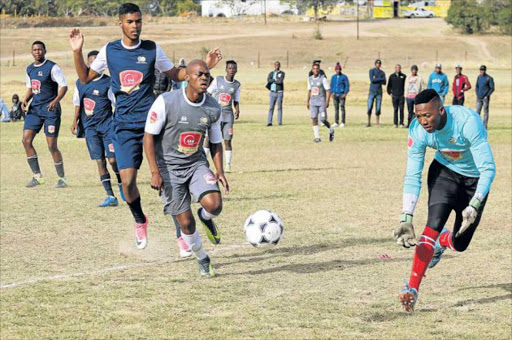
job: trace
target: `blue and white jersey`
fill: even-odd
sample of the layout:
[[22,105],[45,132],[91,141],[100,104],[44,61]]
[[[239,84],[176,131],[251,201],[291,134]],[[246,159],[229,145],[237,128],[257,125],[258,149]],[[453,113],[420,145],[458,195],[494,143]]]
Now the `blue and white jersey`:
[[[436,150],[435,159],[440,163],[456,173],[468,177],[479,178],[475,195],[480,201],[486,196],[495,177],[496,168],[491,149],[487,137],[487,132],[478,114],[470,108],[459,106],[445,106],[447,121],[443,129],[429,133],[420,125],[418,120],[414,119],[409,128],[407,169],[404,184],[404,212],[413,213],[407,207],[406,201],[414,201],[420,194],[422,170],[427,146]],[[411,208],[414,211],[415,202]]]
[[108,68],[111,79],[111,87],[116,99],[116,106],[114,116],[114,121],[117,125],[122,124],[139,124],[143,127],[145,123],[148,112],[155,99],[153,92],[153,88],[155,79],[155,68],[162,72],[168,71],[174,67],[161,48],[155,42],[148,40],[140,40],[138,44],[134,46],[127,46],[123,44],[122,40],[116,40],[105,45],[100,51],[97,57],[91,65],[91,69],[96,72],[101,74],[104,70]]
[[53,101],[57,97],[59,88],[67,86],[66,80],[63,75],[62,71],[58,65],[50,60],[45,60],[45,61],[37,65],[33,63],[28,66],[26,70],[26,87],[31,89],[33,94],[31,106],[39,106],[46,105]]
[[80,107],[80,120],[85,130],[95,127],[101,127],[104,123],[108,123],[112,118],[113,113],[112,109],[112,105],[115,104],[115,99],[110,87],[111,80],[109,76],[104,74],[87,84],[81,84],[79,79],[76,81],[76,85],[73,97],[73,102],[75,106]]

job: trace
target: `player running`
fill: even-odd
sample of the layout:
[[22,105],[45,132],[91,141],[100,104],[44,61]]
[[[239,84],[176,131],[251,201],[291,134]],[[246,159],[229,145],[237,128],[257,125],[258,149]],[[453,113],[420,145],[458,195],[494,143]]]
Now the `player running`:
[[[415,97],[416,119],[412,122],[409,130],[407,171],[405,176],[403,200],[403,211],[400,224],[393,233],[397,243],[407,248],[416,244],[416,240],[412,220],[414,211],[420,192],[422,171],[427,147],[438,150],[428,172],[428,218],[426,226],[416,248],[409,282],[399,296],[401,302],[406,311],[413,311],[418,298],[418,289],[428,267],[432,268],[438,263],[447,247],[455,251],[462,252],[466,250],[479,224],[487,199],[490,187],[495,176],[495,165],[491,149],[487,139],[487,132],[477,113],[470,109],[462,106],[443,107],[441,99],[435,90],[429,88]],[[452,210],[457,214],[452,233],[444,227]]]
[[[187,87],[160,95],[151,108],[146,122],[144,140],[144,148],[151,172],[151,187],[162,193],[164,205],[164,214],[175,216],[181,227],[182,237],[197,259],[201,276],[210,278],[215,275],[209,258],[202,246],[191,209],[191,197],[202,206],[197,213],[207,232],[208,237],[213,244],[218,244],[220,240],[219,233],[213,219],[222,211],[222,198],[217,181],[220,181],[228,193],[229,187],[223,171],[222,137],[221,126],[221,106],[210,96],[206,95],[210,77],[210,72],[206,63],[200,60],[195,60],[188,64],[186,72]],[[212,150],[212,156],[217,172],[216,176],[211,172],[207,159],[202,147],[206,133],[208,133]]]
[[32,99],[24,122],[23,141],[28,163],[33,173],[33,178],[25,187],[32,188],[45,183],[40,169],[37,154],[32,142],[43,126],[48,147],[53,159],[57,174],[59,178],[55,187],[64,189],[67,185],[64,170],[62,154],[58,148],[58,138],[61,121],[61,109],[60,102],[65,95],[68,89],[66,81],[61,69],[57,64],[45,58],[46,52],[46,48],[44,43],[40,41],[35,41],[32,45],[31,50],[34,62],[27,67],[26,72],[26,80],[27,92],[21,104],[23,111],[27,110],[28,102]]
[[[110,174],[106,166],[106,157],[116,176],[121,198],[125,200],[123,195],[121,178],[117,166],[112,139],[113,132],[112,121],[112,105],[115,105],[115,98],[110,87],[111,81],[109,76],[102,73],[99,77],[84,85],[77,79],[73,97],[73,102],[75,106],[75,114],[71,130],[74,135],[81,137],[85,137],[87,146],[91,160],[95,160],[97,164],[101,182],[106,192],[107,197],[98,207],[109,207],[118,206],[118,201],[114,194],[111,184],[111,179]],[[95,50],[88,52],[87,59],[88,67],[96,58],[99,52]]]
[[[234,120],[238,120],[240,113],[240,108],[239,104],[240,98],[240,90],[241,86],[240,82],[234,79],[237,72],[237,63],[233,60],[228,60],[226,63],[226,76],[218,76],[213,80],[208,89],[208,93],[212,94],[221,106],[222,107],[221,128],[224,141],[226,157],[226,172],[231,172],[232,148],[232,141],[234,129]],[[209,153],[209,139],[205,138],[205,149],[207,156]]]
[[320,67],[318,64],[314,64],[312,70],[312,75],[308,77],[307,86],[308,90],[307,101],[307,107],[310,111],[313,126],[314,136],[315,137],[314,142],[317,143],[321,142],[318,123],[318,117],[320,117],[320,121],[329,129],[329,141],[332,142],[334,138],[334,131],[327,119],[327,114],[326,110],[329,106],[330,96],[331,95],[329,82],[325,76],[320,74]]
[[[151,40],[141,40],[140,36],[142,29],[142,15],[139,7],[131,3],[125,3],[119,7],[119,24],[124,35],[121,39],[108,43],[103,47],[88,69],[82,54],[84,38],[79,29],[73,29],[70,35],[70,42],[74,55],[75,68],[81,83],[86,84],[99,76],[104,70],[108,69],[111,77],[111,87],[116,99],[116,106],[113,120],[114,132],[113,144],[116,151],[116,158],[122,181],[123,191],[130,209],[135,220],[136,242],[137,248],[144,249],[147,245],[147,232],[148,220],[142,209],[140,195],[136,182],[138,170],[142,161],[142,144],[145,123],[148,111],[154,101],[153,89],[155,68],[169,76],[171,80],[180,81],[185,80],[185,69],[177,69],[168,58],[160,46]],[[222,57],[219,50],[210,51],[207,57],[207,63],[213,68]]]

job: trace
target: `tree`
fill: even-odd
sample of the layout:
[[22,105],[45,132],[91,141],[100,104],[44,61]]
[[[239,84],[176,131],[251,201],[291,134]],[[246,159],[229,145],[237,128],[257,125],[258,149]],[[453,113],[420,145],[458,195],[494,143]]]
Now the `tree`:
[[321,10],[328,11],[332,10],[335,5],[340,1],[337,0],[281,0],[283,3],[287,3],[291,6],[295,5],[300,13],[305,13],[308,9],[312,8],[314,11],[314,16],[316,22],[318,19],[318,14]]
[[508,5],[501,10],[498,16],[498,24],[500,28],[501,31],[505,34],[512,35],[512,4],[509,3]]
[[221,0],[218,2],[219,6],[226,5],[230,8],[232,15],[237,16],[245,15],[249,10],[250,8],[259,3],[261,3],[257,0]]
[[446,18],[445,19],[447,23],[467,34],[471,34],[475,32],[484,32],[489,26],[489,21],[484,10],[479,5],[476,0],[458,0],[456,1],[452,1]]

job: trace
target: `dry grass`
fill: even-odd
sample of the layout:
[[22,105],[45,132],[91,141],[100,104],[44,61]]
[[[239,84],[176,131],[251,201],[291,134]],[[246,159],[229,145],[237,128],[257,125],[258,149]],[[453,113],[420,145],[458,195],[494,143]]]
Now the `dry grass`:
[[[438,267],[426,274],[416,314],[407,316],[398,307],[397,296],[403,278],[408,276],[413,252],[396,246],[389,235],[400,213],[407,131],[392,129],[389,104],[385,101],[383,119],[386,124],[382,129],[363,129],[366,71],[363,66],[346,71],[355,82],[348,109],[348,128],[338,132],[334,143],[313,144],[310,121],[304,106],[304,72],[298,63],[288,74],[284,127],[265,128],[266,108],[264,104],[267,94],[262,86],[269,68],[257,69],[242,61],[239,78],[243,84],[242,117],[236,126],[234,172],[228,176],[232,189],[219,220],[223,238],[221,246],[206,245],[220,276],[214,280],[199,280],[196,265],[190,261],[177,261],[172,228],[162,214],[162,205],[149,186],[149,172],[145,163],[141,170],[140,185],[144,207],[151,220],[148,249],[138,252],[133,245],[132,220],[127,206],[105,210],[94,207],[104,197],[94,163],[89,160],[84,142],[71,137],[67,130],[71,123],[71,95],[66,96],[60,142],[71,187],[58,192],[52,187],[57,178],[42,136],[37,136],[36,145],[47,184],[31,191],[22,187],[30,175],[21,144],[21,124],[1,124],[0,182],[1,196],[0,262],[1,285],[72,273],[84,273],[83,276],[37,282],[1,290],[1,339],[206,338],[210,339],[243,338],[266,339],[330,338],[510,339],[511,290],[511,166],[510,69],[496,70],[497,90],[491,109],[490,138],[499,171],[481,224],[468,251],[463,254],[448,253]],[[251,212],[266,208],[277,211],[285,221],[285,238],[277,248],[261,250],[245,245],[242,224]],[[65,54],[57,54],[68,46],[62,30],[49,29],[32,34],[34,39],[54,35],[49,57],[55,52],[68,75],[74,74]],[[23,89],[23,66],[2,69],[2,97]],[[245,48],[235,49],[237,45],[267,46],[261,37],[217,42],[240,58],[253,52]],[[117,34],[114,29],[89,28],[88,44],[95,40],[98,45]],[[424,189],[415,218],[418,233],[426,219],[426,194]],[[253,26],[215,26],[231,34],[256,34]],[[313,59],[313,53],[305,50],[305,38],[289,39],[291,49],[303,48],[303,60]],[[16,34],[26,37],[26,31],[16,30],[2,37],[2,57]],[[169,40],[186,28],[178,25],[157,30]],[[203,43],[165,44],[167,50],[176,45],[192,55]],[[100,273],[100,269],[133,264],[146,266]],[[379,260],[378,254],[390,254],[391,260]],[[210,32],[210,25],[200,32]],[[145,31],[156,32],[153,26]]]

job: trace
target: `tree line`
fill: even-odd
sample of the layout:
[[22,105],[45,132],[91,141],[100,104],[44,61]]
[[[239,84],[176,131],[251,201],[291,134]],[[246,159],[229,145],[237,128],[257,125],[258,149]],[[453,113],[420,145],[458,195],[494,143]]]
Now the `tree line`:
[[485,0],[480,2],[476,0],[452,0],[446,19],[446,22],[463,33],[469,34],[489,31],[493,26],[498,27],[501,32],[505,34],[512,35],[512,0]]

